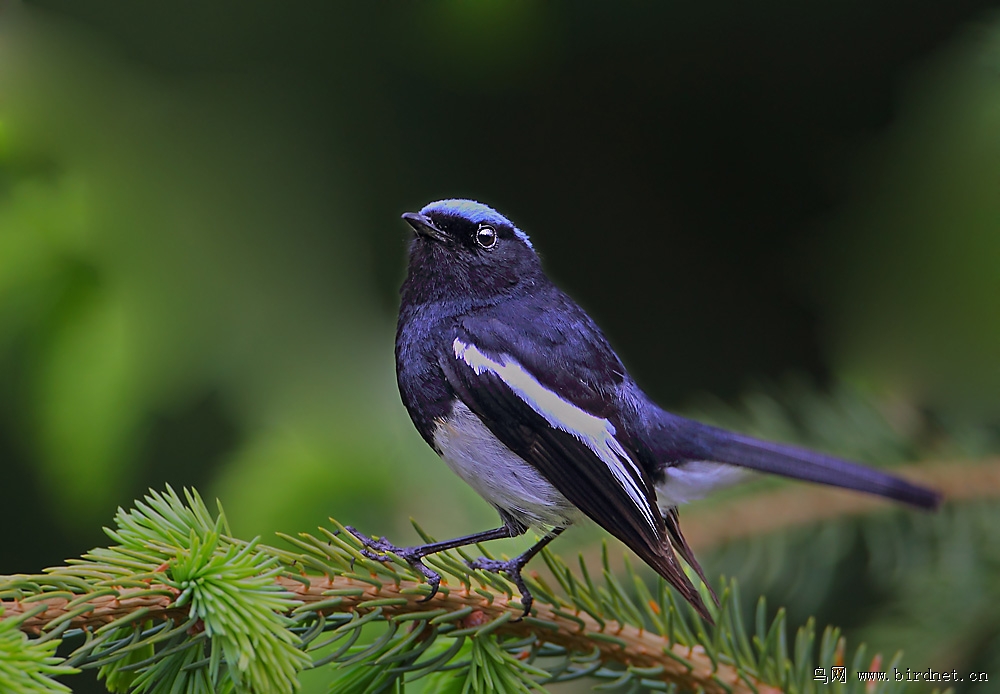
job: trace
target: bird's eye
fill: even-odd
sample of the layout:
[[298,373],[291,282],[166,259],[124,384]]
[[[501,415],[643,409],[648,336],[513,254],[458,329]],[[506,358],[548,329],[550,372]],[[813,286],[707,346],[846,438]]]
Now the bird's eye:
[[483,225],[476,231],[475,239],[478,245],[483,248],[489,250],[496,246],[498,238],[496,230],[491,226],[487,225]]

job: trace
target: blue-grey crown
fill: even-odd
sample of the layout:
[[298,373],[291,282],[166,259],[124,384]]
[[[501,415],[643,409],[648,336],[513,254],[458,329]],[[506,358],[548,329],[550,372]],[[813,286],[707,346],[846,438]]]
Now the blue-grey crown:
[[430,203],[421,210],[421,214],[429,216],[435,214],[440,214],[460,217],[476,224],[489,224],[497,226],[507,226],[513,229],[515,235],[525,243],[528,247],[534,249],[528,236],[505,217],[492,208],[476,201],[464,199],[447,199]]

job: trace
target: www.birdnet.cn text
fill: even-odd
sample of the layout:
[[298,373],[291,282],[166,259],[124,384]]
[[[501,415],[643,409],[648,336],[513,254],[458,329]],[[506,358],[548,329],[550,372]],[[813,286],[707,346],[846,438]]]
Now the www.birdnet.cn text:
[[[944,682],[948,683],[967,682],[988,683],[990,680],[987,672],[973,672],[962,675],[956,670],[937,670],[930,668],[923,670],[893,668],[888,671],[857,671],[856,676],[859,681],[866,682]],[[816,668],[814,672],[814,681],[825,683],[847,683],[848,671],[847,666],[833,666],[829,668]]]

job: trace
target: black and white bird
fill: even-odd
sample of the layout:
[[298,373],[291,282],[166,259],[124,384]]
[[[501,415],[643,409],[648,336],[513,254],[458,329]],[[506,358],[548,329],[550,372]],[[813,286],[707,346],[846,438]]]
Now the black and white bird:
[[521,590],[524,615],[530,611],[532,598],[520,575],[525,563],[569,525],[587,516],[620,540],[677,589],[707,621],[712,619],[699,593],[681,567],[677,553],[709,584],[679,528],[677,506],[739,480],[747,469],[871,493],[929,509],[939,505],[939,494],[885,473],[821,453],[757,439],[678,416],[661,409],[637,386],[591,317],[548,279],[527,235],[491,207],[469,200],[443,200],[402,216],[416,234],[410,248],[408,272],[402,288],[396,343],[397,380],[402,400],[420,434],[451,469],[500,512],[501,527],[448,541],[400,548],[383,539],[373,540],[352,529],[371,557],[385,559],[381,552],[394,552],[424,574],[435,593],[441,577],[421,561],[428,554],[479,542],[518,536],[535,527],[546,533],[539,542],[518,557],[506,561],[479,559],[474,567],[506,573]]

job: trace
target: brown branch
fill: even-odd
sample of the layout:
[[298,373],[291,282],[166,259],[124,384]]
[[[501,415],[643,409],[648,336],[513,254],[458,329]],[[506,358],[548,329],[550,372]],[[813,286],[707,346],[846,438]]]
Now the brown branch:
[[[701,647],[679,646],[656,634],[626,624],[603,628],[586,614],[578,614],[572,619],[562,616],[546,605],[535,606],[535,616],[557,626],[549,628],[525,621],[504,623],[496,633],[525,637],[534,633],[539,639],[571,650],[590,652],[596,645],[604,660],[641,668],[664,667],[662,679],[690,689],[701,689],[710,694],[726,692],[778,694],[781,689],[753,680],[744,682],[733,667],[721,663],[716,669]],[[704,506],[685,513],[685,532],[691,545],[701,547],[837,517],[862,514],[892,507],[888,502],[869,496],[822,487],[795,486],[720,505]],[[404,599],[405,603],[380,606],[387,617],[441,609],[456,610],[471,606],[475,609],[462,626],[488,623],[508,611],[520,612],[520,606],[509,607],[503,594],[490,601],[479,594],[461,591],[443,592],[430,601],[421,603],[418,595],[404,594],[401,590],[419,585],[408,581],[378,587],[342,577],[312,579],[309,586],[283,577],[277,580],[306,604],[328,599],[324,592],[336,588],[362,588],[362,595],[345,596],[336,610],[366,613],[375,607],[364,602],[387,598]],[[1000,497],[1000,458],[973,464],[945,464],[910,466],[892,472],[942,490],[947,501],[969,500]],[[70,620],[73,628],[95,629],[147,607],[141,618],[187,620],[188,610],[170,607],[175,596],[165,585],[159,594],[125,588],[116,595],[104,595],[90,599],[91,610]],[[46,626],[67,613],[68,598],[55,597],[27,602],[0,601],[4,611],[0,619],[16,618],[45,604],[45,610],[23,621],[20,629],[37,636]],[[591,639],[587,636],[600,632],[614,640]]]
[[[590,652],[597,646],[604,661],[645,668],[661,666],[665,669],[660,676],[664,681],[677,683],[683,689],[702,690],[708,694],[749,694],[754,691],[764,694],[780,694],[780,689],[754,680],[744,681],[733,667],[722,663],[716,668],[700,646],[680,646],[657,634],[629,625],[610,623],[604,628],[586,614],[578,614],[572,619],[562,616],[546,605],[536,605],[533,615],[557,626],[548,628],[528,621],[509,621],[498,628],[496,633],[520,637],[536,635],[538,639],[577,652]],[[364,589],[361,595],[344,596],[336,611],[369,612],[376,607],[364,604],[372,600],[403,598],[407,602],[380,606],[387,617],[444,609],[454,611],[471,606],[475,610],[462,622],[462,628],[490,622],[508,611],[520,613],[520,605],[509,606],[505,595],[497,595],[490,601],[478,593],[461,590],[442,591],[430,601],[420,602],[421,595],[404,592],[417,586],[415,582],[405,581],[380,587],[343,577],[323,578],[312,577],[309,585],[287,578],[277,578],[280,584],[306,604],[330,599],[324,593],[332,589]],[[73,628],[95,629],[147,607],[141,619],[187,619],[189,610],[170,607],[174,597],[165,587],[163,594],[150,594],[144,589],[142,596],[129,596],[135,589],[122,589],[117,596],[105,595],[92,599],[93,610],[72,619]],[[58,597],[30,602],[2,601],[3,619],[18,617],[42,604],[47,606],[46,610],[25,620],[21,629],[36,636],[50,623],[66,613],[67,599]],[[602,633],[614,640],[589,639],[588,634]]]

